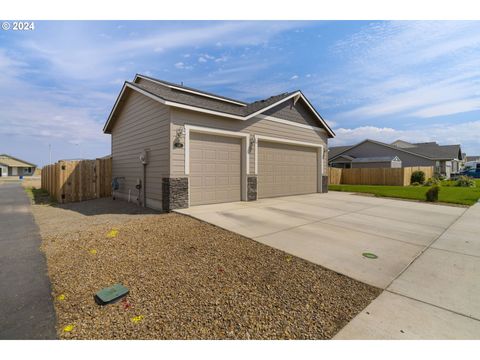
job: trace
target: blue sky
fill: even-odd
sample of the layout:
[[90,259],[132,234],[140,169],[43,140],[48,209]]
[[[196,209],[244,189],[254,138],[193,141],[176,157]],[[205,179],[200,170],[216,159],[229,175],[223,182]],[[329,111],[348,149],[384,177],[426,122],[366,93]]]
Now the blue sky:
[[351,144],[367,138],[388,142],[401,138],[408,141],[437,141],[442,144],[461,143],[463,150],[470,154],[480,154],[480,22],[376,21],[255,22],[133,21],[36,21],[36,30],[28,32],[0,31],[0,153],[8,153],[41,165],[48,163],[48,145],[52,145],[52,159],[91,158],[110,154],[110,137],[101,131],[124,80],[132,80],[136,72],[239,99],[249,101],[300,88],[337,133],[330,145]]

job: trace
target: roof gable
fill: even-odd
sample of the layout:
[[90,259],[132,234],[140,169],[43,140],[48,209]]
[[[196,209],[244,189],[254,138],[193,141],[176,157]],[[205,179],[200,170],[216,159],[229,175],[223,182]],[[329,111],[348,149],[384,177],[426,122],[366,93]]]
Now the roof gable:
[[288,120],[293,122],[297,122],[302,124],[316,127],[321,125],[316,117],[303,101],[297,101],[296,103],[294,99],[289,99],[267,110],[262,113],[264,115],[277,117]]

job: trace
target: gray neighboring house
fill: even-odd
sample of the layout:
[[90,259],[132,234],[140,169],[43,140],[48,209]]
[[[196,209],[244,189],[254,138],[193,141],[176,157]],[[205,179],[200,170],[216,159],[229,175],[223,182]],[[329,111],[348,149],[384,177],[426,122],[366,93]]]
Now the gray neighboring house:
[[34,164],[14,157],[7,154],[0,154],[0,177],[13,176],[32,176],[34,173],[37,166]]
[[328,139],[334,137],[334,133],[306,98],[301,91],[288,92],[262,100],[249,103],[137,74],[132,82],[125,82],[104,127],[104,133],[111,134],[112,176],[118,183],[117,198],[134,199],[151,208],[169,210],[196,205],[237,201],[250,201],[262,198],[320,192],[327,191]]
[[[451,174],[459,171],[463,156],[460,145],[440,145],[436,142],[416,143],[410,143],[402,140],[398,140],[390,144],[385,143],[373,140],[367,139],[355,145],[347,146],[330,147],[329,154],[329,165],[333,167],[342,168],[347,168],[358,167],[355,162],[359,159],[369,158],[371,162],[362,167],[398,167],[401,162],[400,167],[425,166],[434,166],[434,171],[448,178]],[[396,160],[389,163],[388,158]],[[381,159],[385,159],[382,163]]]

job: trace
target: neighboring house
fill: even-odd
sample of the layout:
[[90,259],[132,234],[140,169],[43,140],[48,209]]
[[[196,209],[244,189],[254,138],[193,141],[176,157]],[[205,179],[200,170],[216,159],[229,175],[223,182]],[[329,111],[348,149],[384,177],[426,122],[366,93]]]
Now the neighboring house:
[[465,162],[470,162],[475,161],[480,162],[480,156],[466,156],[465,158]]
[[301,92],[297,91],[276,95],[264,100],[248,103],[137,74],[133,82],[125,82],[104,128],[105,133],[111,134],[112,148],[112,176],[120,184],[115,196],[126,198],[137,198],[148,207],[167,210],[195,205],[236,201],[247,201],[270,197],[321,192],[327,191],[327,154],[328,138],[334,137],[334,133]]
[[36,165],[14,157],[6,154],[0,154],[0,176],[31,176],[35,173]]
[[460,145],[439,145],[435,142],[421,143],[410,143],[402,140],[398,140],[390,144],[367,139],[355,145],[347,146],[331,147],[329,151],[329,165],[333,167],[345,168],[358,167],[356,163],[360,159],[369,158],[369,163],[362,162],[363,167],[401,167],[424,166],[433,166],[435,172],[449,178],[451,174],[459,171],[461,162],[463,158]]

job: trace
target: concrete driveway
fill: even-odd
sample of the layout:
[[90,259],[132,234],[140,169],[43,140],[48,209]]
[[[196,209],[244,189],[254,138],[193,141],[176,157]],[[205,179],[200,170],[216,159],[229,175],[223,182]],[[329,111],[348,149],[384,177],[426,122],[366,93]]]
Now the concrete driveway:
[[[240,234],[265,244],[310,261],[376,287],[385,288],[430,244],[464,213],[465,208],[425,204],[416,202],[377,198],[338,192],[330,192],[326,194],[313,194],[260,200],[255,202],[239,202],[199,206],[177,211]],[[377,255],[378,259],[368,259],[361,254],[369,252]]]
[[[337,334],[335,339],[480,339],[480,238],[480,204],[465,208],[370,197],[346,193],[330,192],[330,193],[267,199],[249,203],[243,202],[201,206],[179,211],[183,213],[251,238],[364,282],[384,289],[383,293]],[[378,259],[368,259],[361,255],[366,252],[377,254]]]

